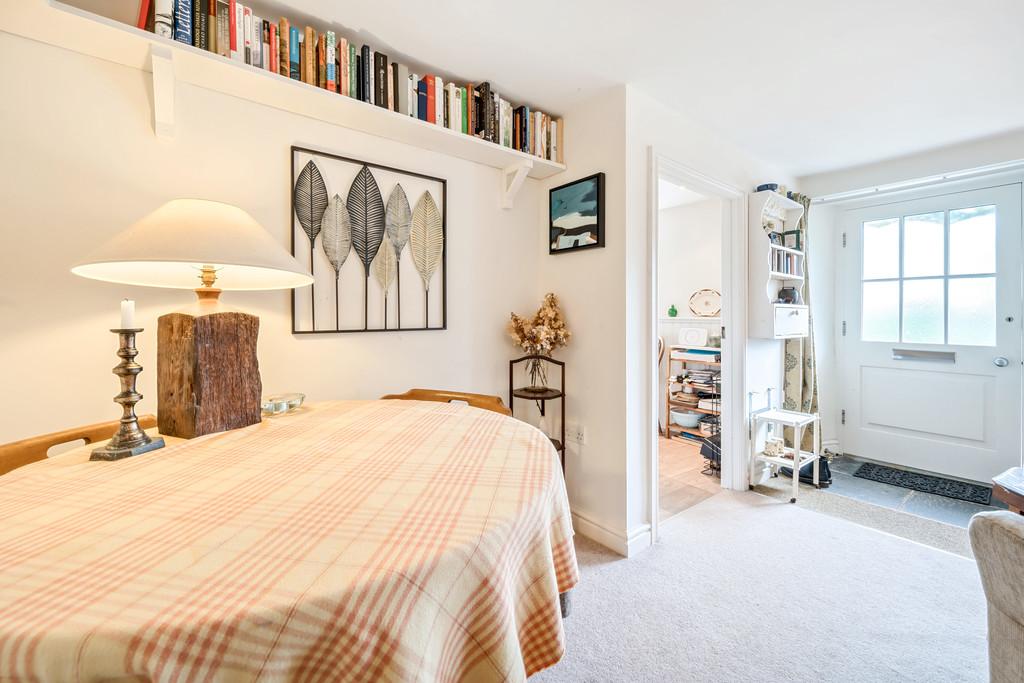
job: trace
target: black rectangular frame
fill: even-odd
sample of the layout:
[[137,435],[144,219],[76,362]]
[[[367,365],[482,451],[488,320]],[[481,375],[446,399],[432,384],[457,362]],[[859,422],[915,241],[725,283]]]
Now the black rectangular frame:
[[[442,252],[441,272],[442,276],[442,325],[433,327],[415,327],[388,329],[310,330],[296,330],[296,308],[295,304],[296,290],[290,290],[291,312],[291,331],[293,335],[316,334],[379,333],[423,331],[436,331],[447,330],[447,265],[448,245],[447,222],[447,183],[446,179],[344,156],[324,151],[296,145],[291,145],[290,151],[289,203],[290,211],[289,221],[291,254],[295,257],[295,217],[294,194],[291,189],[295,181],[296,153],[302,152],[378,169],[413,176],[441,183],[442,190],[442,229],[444,236],[444,248]],[[603,188],[600,196],[603,201]]]
[[[605,175],[602,171],[589,176],[583,177],[550,189],[549,191],[548,210],[549,222],[546,238],[549,248],[549,255],[569,253],[587,249],[605,247],[605,218],[604,214],[605,202]],[[598,200],[597,221],[598,241],[593,244],[572,247],[567,249],[552,249],[551,233],[553,229],[553,223],[551,215],[551,198],[554,192],[579,183],[588,181],[596,179],[598,187]]]

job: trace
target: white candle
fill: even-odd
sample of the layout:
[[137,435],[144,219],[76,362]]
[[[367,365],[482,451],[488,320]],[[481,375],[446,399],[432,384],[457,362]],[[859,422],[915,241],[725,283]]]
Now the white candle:
[[135,304],[134,300],[124,299],[121,302],[121,329],[131,329],[135,328],[134,316],[135,312]]

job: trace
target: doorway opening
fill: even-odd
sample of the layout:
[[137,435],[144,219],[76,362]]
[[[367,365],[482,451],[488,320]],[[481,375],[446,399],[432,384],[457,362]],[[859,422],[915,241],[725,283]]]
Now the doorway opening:
[[701,192],[659,173],[655,296],[657,315],[658,355],[658,519],[660,523],[721,491],[722,409],[722,248],[724,203],[722,198]]

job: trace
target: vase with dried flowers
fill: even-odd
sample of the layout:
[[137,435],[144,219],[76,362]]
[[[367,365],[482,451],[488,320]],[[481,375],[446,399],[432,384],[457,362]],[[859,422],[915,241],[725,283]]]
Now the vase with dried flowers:
[[566,346],[571,337],[571,333],[564,322],[557,298],[553,293],[547,293],[544,298],[541,306],[531,320],[512,312],[508,328],[508,332],[517,345],[529,354],[542,357],[531,359],[526,366],[530,377],[531,389],[539,393],[546,389],[547,382],[545,358],[550,356],[554,350]]

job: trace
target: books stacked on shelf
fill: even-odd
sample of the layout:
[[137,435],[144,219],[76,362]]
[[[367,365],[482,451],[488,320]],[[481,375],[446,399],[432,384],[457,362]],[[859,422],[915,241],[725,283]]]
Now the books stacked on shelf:
[[687,370],[686,381],[694,391],[698,392],[719,394],[720,380],[720,372],[713,370]]
[[369,45],[356,45],[333,31],[319,32],[311,26],[292,26],[287,18],[274,20],[256,15],[252,8],[234,0],[141,0],[138,27],[225,57],[438,126],[551,161],[563,163],[564,122],[560,119],[525,105],[517,105],[504,98],[487,83],[448,83],[437,75],[412,73],[408,65],[396,62]]
[[794,253],[776,249],[770,250],[772,261],[772,270],[778,273],[787,274],[801,277],[800,256]]

